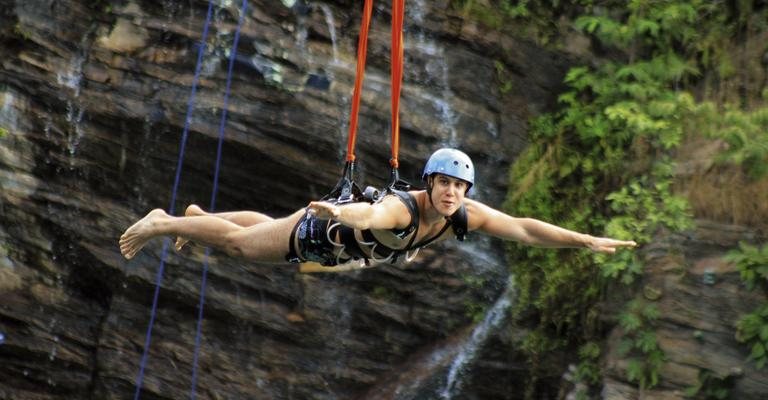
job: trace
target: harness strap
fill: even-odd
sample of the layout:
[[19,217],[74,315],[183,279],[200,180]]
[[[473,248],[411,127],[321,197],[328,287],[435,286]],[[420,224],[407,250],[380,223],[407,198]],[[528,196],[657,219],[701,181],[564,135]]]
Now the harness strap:
[[340,241],[345,246],[344,251],[350,256],[357,259],[367,259],[367,257],[360,246],[355,235],[355,230],[349,227],[343,226],[339,229]]
[[468,221],[467,216],[466,207],[463,203],[460,208],[456,212],[450,216],[450,222],[453,227],[454,233],[456,237],[459,241],[464,241],[466,233],[468,232]]
[[430,244],[436,240],[443,235],[448,228],[452,225],[450,220],[446,220],[446,222],[439,232],[431,238],[423,240],[412,247],[410,245],[400,251],[407,251],[426,246]]

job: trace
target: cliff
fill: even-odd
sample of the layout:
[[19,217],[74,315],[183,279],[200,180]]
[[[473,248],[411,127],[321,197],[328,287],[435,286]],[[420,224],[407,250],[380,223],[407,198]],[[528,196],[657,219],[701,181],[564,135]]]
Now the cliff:
[[[154,206],[168,209],[198,50],[206,14],[206,2],[156,2],[6,1],[1,16],[0,122],[7,133],[0,140],[0,332],[5,336],[0,348],[0,398],[128,398],[134,391],[147,331],[162,244],[154,241],[134,260],[127,262],[118,253],[117,238],[127,226]],[[498,243],[474,236],[466,246],[449,245],[423,251],[416,262],[350,273],[305,275],[290,265],[269,266],[246,263],[214,253],[210,258],[196,391],[202,398],[350,398],[376,387],[381,377],[403,368],[409,356],[462,331],[471,321],[468,304],[492,304],[506,286],[507,272]],[[254,209],[279,217],[328,192],[340,176],[346,140],[361,8],[356,1],[331,2],[249,1],[236,55],[216,210]],[[567,65],[567,57],[483,29],[450,13],[446,2],[409,2],[406,20],[404,87],[401,104],[401,175],[415,184],[428,152],[446,144],[461,147],[476,160],[480,200],[496,205],[503,198],[508,164],[524,145],[527,119],[552,105]],[[181,254],[170,254],[165,266],[143,384],[142,398],[180,398],[189,394],[204,250],[195,247]],[[189,129],[176,210],[190,203],[209,205],[227,66],[240,6],[229,1],[215,6]],[[389,173],[389,3],[375,5],[360,118],[357,177],[361,184],[383,185]],[[500,94],[496,63],[509,67],[514,91]]]
[[[209,206],[229,57],[241,3],[218,1],[206,43],[195,101],[189,99],[208,2],[130,0],[119,2],[5,0],[0,8],[0,321],[0,399],[124,399],[135,393],[164,243],[155,240],[130,263],[121,258],[116,241],[126,227],[154,207],[179,211],[191,203]],[[209,259],[195,395],[213,399],[523,398],[529,367],[516,349],[526,331],[511,328],[506,312],[515,295],[500,242],[472,234],[466,244],[450,243],[425,249],[414,262],[336,274],[301,274],[294,265],[262,265],[235,260],[214,251]],[[222,155],[216,210],[251,209],[282,216],[329,192],[340,176],[346,143],[361,7],[358,1],[248,1],[236,56]],[[448,0],[414,0],[406,3],[404,84],[401,102],[401,175],[418,186],[423,162],[430,151],[445,145],[463,148],[476,162],[478,199],[497,207],[505,197],[509,164],[526,144],[529,118],[553,109],[567,69],[585,54],[585,41],[578,37],[558,51],[493,31],[453,11]],[[761,231],[741,225],[700,218],[697,229],[682,235],[660,233],[655,245],[641,250],[649,265],[636,291],[611,293],[611,299],[639,297],[658,303],[662,315],[656,334],[668,358],[657,389],[643,392],[626,381],[626,361],[617,349],[623,333],[617,327],[606,333],[602,398],[681,398],[708,373],[736,399],[760,399],[768,393],[766,373],[747,361],[749,351],[733,339],[734,323],[760,296],[744,289],[734,268],[722,256],[741,240],[763,241]],[[169,252],[164,268],[141,392],[143,399],[176,399],[190,396],[204,249],[194,246],[178,254]],[[375,3],[358,135],[358,182],[381,187],[389,175],[389,2]],[[572,388],[566,371],[577,355],[564,354],[548,361],[535,396],[562,399]],[[178,163],[188,107],[192,110],[183,161]],[[177,202],[169,204],[178,164],[182,166]]]

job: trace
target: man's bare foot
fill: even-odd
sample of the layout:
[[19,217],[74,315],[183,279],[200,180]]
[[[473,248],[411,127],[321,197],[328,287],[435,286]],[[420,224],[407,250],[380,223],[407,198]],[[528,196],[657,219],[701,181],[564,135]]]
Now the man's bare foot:
[[[190,204],[186,209],[184,215],[188,217],[191,216],[201,216],[206,214],[200,207],[194,204]],[[181,237],[177,237],[175,243],[174,247],[177,252],[181,251],[183,248],[189,241],[188,239]]]
[[119,244],[122,255],[127,259],[133,258],[145,245],[153,236],[151,229],[154,221],[158,218],[168,217],[164,210],[160,209],[154,209],[143,218],[127,229],[124,234],[120,237]]

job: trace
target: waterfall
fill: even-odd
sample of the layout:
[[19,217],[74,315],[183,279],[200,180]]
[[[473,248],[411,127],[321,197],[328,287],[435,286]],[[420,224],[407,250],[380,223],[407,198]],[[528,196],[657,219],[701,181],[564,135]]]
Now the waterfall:
[[335,28],[335,22],[333,14],[331,8],[326,4],[320,4],[316,6],[319,7],[323,13],[325,18],[326,24],[328,28],[331,41],[332,49],[332,60],[334,64],[338,63],[338,59],[337,40]]
[[[72,96],[67,99],[66,104],[66,121],[70,124],[71,128],[67,135],[66,144],[70,156],[74,156],[81,140],[84,135],[81,125],[84,110],[80,104],[79,97],[81,88],[82,72],[82,66],[86,58],[84,54],[80,53],[71,61],[67,69],[62,72],[57,73],[57,83],[72,91]],[[81,46],[81,50],[85,47]]]
[[506,288],[487,312],[482,322],[473,327],[436,343],[434,347],[415,355],[405,363],[404,368],[394,371],[392,375],[383,377],[382,382],[366,393],[365,398],[369,400],[417,399],[435,399],[472,398],[461,392],[464,381],[464,373],[477,358],[480,350],[495,331],[504,322],[507,311],[511,306],[514,290],[514,282],[510,278]]
[[503,322],[506,316],[506,312],[511,305],[510,297],[513,285],[511,280],[505,291],[486,314],[484,320],[474,328],[469,338],[465,343],[453,361],[448,372],[446,384],[439,394],[442,399],[452,399],[454,395],[461,388],[464,368],[476,358],[478,349],[487,339],[493,331],[496,328]]
[[[451,106],[451,102],[454,96],[450,88],[449,67],[446,60],[444,47],[424,33],[420,27],[424,25],[424,18],[428,13],[426,0],[417,0],[407,6],[409,20],[414,22],[407,28],[416,30],[409,37],[414,40],[412,47],[408,47],[406,51],[418,51],[427,62],[425,68],[428,76],[436,78],[438,94],[425,96],[428,100],[432,102],[438,115],[442,132],[447,138],[445,144],[450,147],[458,147],[458,136],[456,125],[458,117]],[[405,41],[407,46],[409,41]]]
[[17,130],[17,114],[13,106],[15,99],[13,93],[7,90],[3,95],[2,103],[0,109],[0,129],[6,129],[8,134]]

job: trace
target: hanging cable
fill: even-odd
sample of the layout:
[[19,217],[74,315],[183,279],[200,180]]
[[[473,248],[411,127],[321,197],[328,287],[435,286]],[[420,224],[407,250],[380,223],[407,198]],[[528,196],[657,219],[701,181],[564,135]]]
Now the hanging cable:
[[391,167],[396,170],[399,166],[398,156],[399,150],[399,105],[401,89],[403,69],[403,59],[404,55],[403,46],[403,35],[404,0],[392,0],[391,52],[391,111],[392,115],[391,120],[391,152],[392,156],[390,162]]
[[391,91],[390,95],[391,99],[391,155],[390,162],[391,170],[389,183],[385,189],[389,192],[396,189],[403,190],[408,190],[411,186],[406,182],[402,181],[399,176],[399,162],[398,158],[399,150],[399,105],[402,81],[404,52],[403,47],[403,30],[404,8],[404,0],[392,0],[391,33]]
[[[202,64],[202,60],[206,46],[206,42],[212,14],[213,4],[213,0],[209,0],[206,18],[200,43],[195,71],[187,107],[186,117],[181,139],[176,171],[168,213],[172,216],[175,212],[175,206],[182,168],[191,117],[194,107],[196,93]],[[161,252],[160,263],[156,276],[155,288],[149,322],[146,334],[142,357],[140,363],[139,373],[137,377],[134,400],[139,400],[151,341],[152,332],[156,315],[159,296],[164,270],[166,258],[170,240],[166,239]]]
[[366,0],[364,5],[363,16],[359,35],[356,74],[352,102],[348,137],[346,162],[355,162],[355,154],[354,154],[358,124],[358,117],[361,91],[364,78],[367,51],[368,35],[372,11],[372,0]]
[[[247,7],[247,0],[243,0],[230,54],[221,116],[218,133],[218,141],[212,191],[209,210],[215,212],[223,144],[228,110],[229,97],[230,93],[234,62],[237,51],[240,33]],[[193,360],[190,395],[190,399],[194,400],[196,396],[196,391],[199,355],[201,344],[203,313],[205,301],[205,295],[207,283],[208,264],[210,253],[210,248],[206,247],[201,282],[200,293]]]
[[363,196],[362,192],[354,182],[355,156],[355,150],[356,138],[358,127],[358,119],[361,93],[363,84],[367,50],[368,36],[372,12],[372,8],[373,0],[365,0],[361,25],[358,42],[358,49],[355,82],[354,87],[351,107],[346,159],[341,178],[329,194],[323,197],[323,200],[332,201],[338,203],[345,203],[355,201]]

